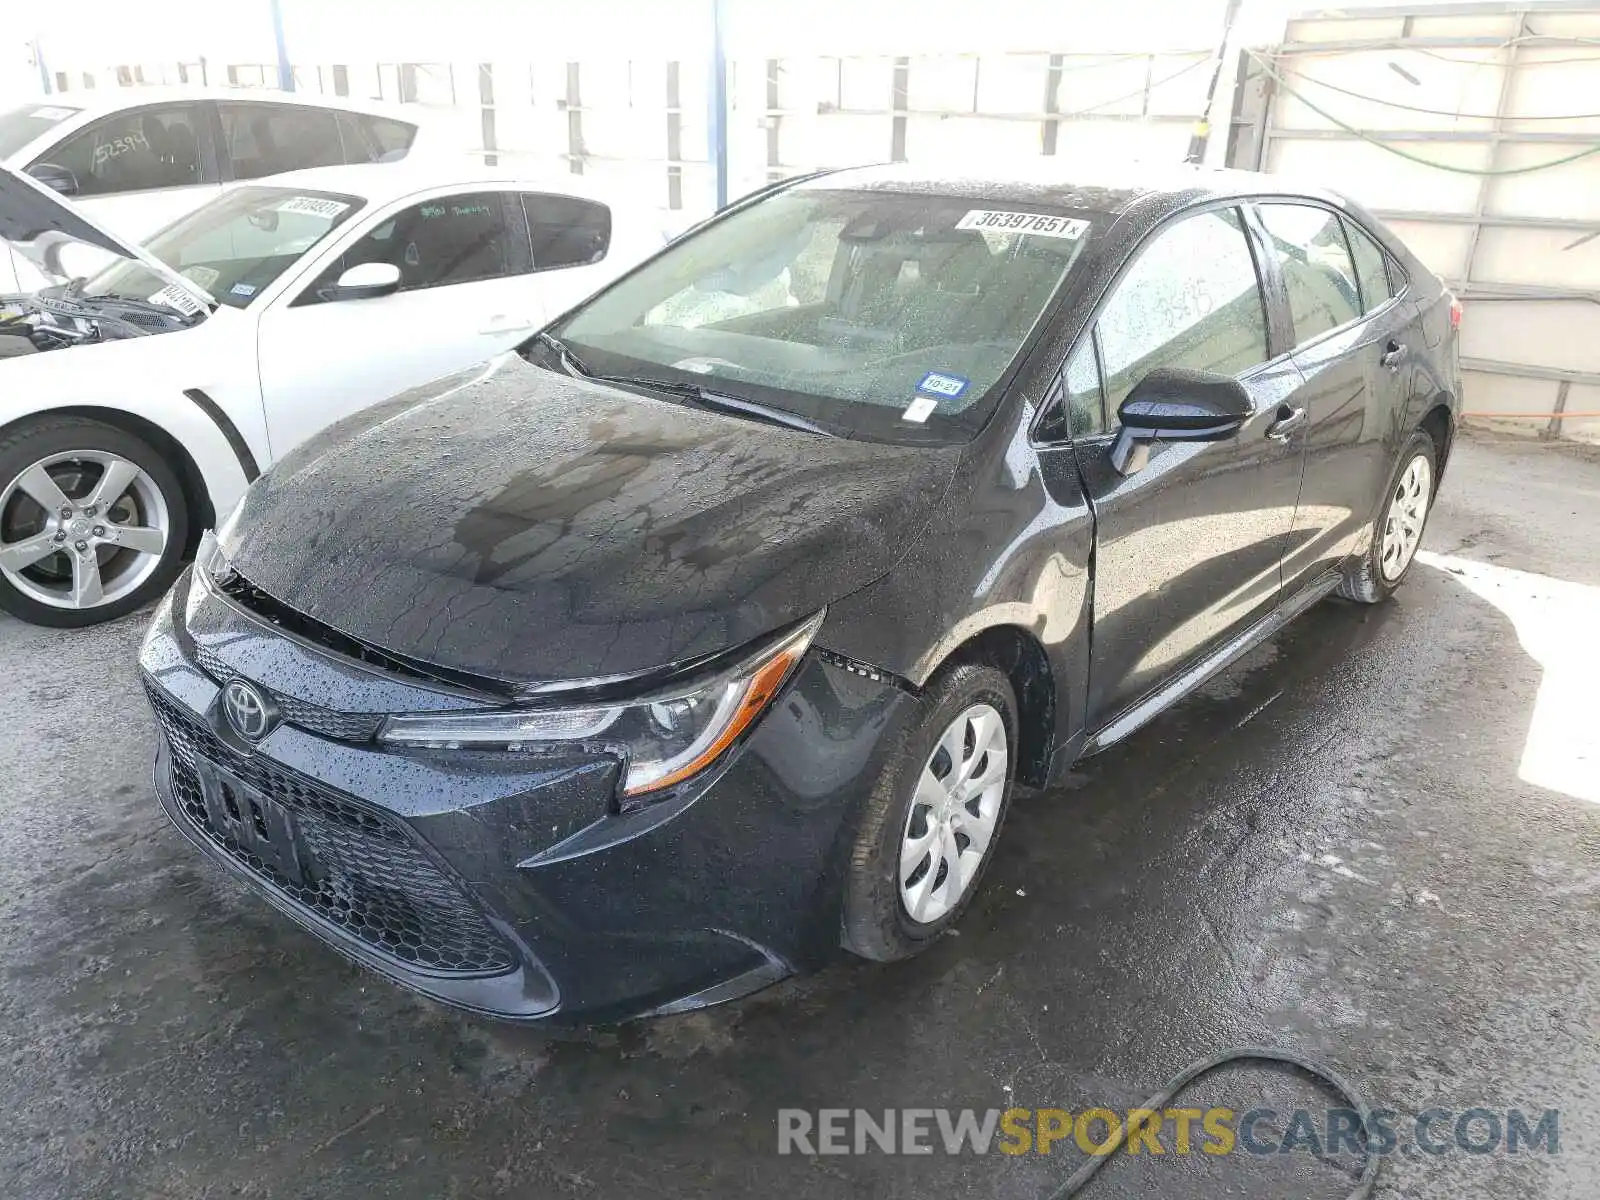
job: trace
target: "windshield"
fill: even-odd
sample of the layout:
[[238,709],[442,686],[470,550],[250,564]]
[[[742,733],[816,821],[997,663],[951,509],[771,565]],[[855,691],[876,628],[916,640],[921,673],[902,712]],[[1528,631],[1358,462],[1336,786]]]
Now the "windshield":
[[45,132],[78,114],[82,110],[72,107],[33,103],[0,114],[0,160],[6,159],[21,150]]
[[634,375],[691,383],[795,413],[841,435],[893,441],[965,441],[978,431],[998,400],[998,388],[1085,243],[1090,217],[962,198],[800,187],[752,204],[683,239],[561,322],[552,330],[587,367],[599,374]]
[[[227,193],[163,230],[146,245],[151,254],[213,295],[221,303],[242,309],[304,254],[363,207],[364,201],[354,196],[299,189],[248,187]],[[165,292],[167,282],[138,262],[119,262],[90,279],[81,290],[83,295],[149,299]]]

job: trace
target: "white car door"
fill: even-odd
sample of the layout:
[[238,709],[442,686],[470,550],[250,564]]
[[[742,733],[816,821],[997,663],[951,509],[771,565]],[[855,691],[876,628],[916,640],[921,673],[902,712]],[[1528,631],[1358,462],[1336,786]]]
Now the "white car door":
[[[529,295],[526,240],[520,221],[508,221],[514,193],[487,191],[449,193],[397,206],[361,224],[307,283],[288,290],[260,316],[258,358],[263,400],[274,459],[340,418],[406,390],[484,361],[517,345],[544,322],[544,309]],[[339,299],[333,285],[351,266],[388,262],[401,270],[401,290],[373,298]]]

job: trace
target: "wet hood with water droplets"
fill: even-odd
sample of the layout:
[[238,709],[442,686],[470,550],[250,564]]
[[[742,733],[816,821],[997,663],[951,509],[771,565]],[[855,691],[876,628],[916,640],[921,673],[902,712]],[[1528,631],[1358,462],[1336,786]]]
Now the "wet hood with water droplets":
[[569,378],[511,355],[478,379],[446,381],[343,422],[286,457],[254,486],[221,538],[229,561],[250,582],[306,615],[392,652],[449,668],[525,685],[654,671],[739,645],[809,614],[885,575],[909,548],[948,486],[960,450],[890,445],[824,438]]

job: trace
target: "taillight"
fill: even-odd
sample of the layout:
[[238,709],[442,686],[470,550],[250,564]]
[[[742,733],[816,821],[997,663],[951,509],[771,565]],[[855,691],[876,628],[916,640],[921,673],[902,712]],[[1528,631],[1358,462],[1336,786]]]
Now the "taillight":
[[1450,294],[1450,304],[1449,308],[1451,327],[1456,330],[1460,330],[1464,314],[1464,309],[1461,301],[1454,294]]

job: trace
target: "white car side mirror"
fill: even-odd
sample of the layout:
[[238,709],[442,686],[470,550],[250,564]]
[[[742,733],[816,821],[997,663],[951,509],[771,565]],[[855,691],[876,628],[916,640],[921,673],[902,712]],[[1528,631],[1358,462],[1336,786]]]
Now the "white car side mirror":
[[395,293],[400,289],[402,278],[400,268],[390,263],[373,262],[353,266],[343,273],[326,298],[330,301],[338,301],[375,298]]

